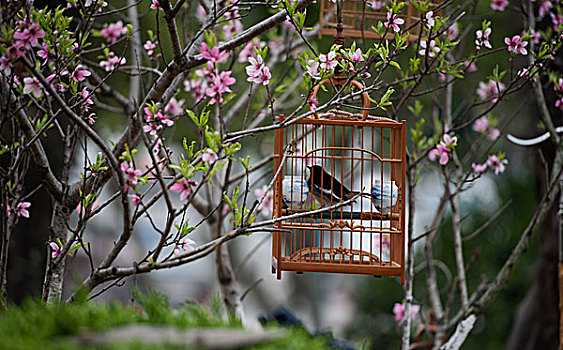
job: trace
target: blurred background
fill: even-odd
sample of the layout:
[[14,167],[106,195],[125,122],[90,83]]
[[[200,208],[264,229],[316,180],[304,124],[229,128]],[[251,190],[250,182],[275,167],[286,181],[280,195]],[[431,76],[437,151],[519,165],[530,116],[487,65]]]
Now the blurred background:
[[[249,236],[242,236],[228,243],[240,288],[246,293],[243,300],[248,326],[259,327],[257,316],[281,305],[295,313],[310,330],[331,330],[336,336],[360,343],[367,338],[372,348],[399,348],[401,330],[395,321],[392,311],[394,303],[401,303],[404,295],[402,287],[396,278],[333,274],[298,274],[285,272],[280,281],[270,272],[271,246],[269,233],[255,233]],[[494,147],[505,152],[510,162],[507,171],[500,176],[487,174],[462,195],[464,218],[462,225],[463,232],[469,234],[487,220],[492,214],[510,200],[508,207],[494,223],[476,237],[464,242],[466,261],[475,260],[468,272],[468,286],[471,291],[485,278],[492,279],[511,251],[534,211],[546,185],[546,164],[550,164],[553,150],[548,141],[535,148],[523,149],[503,140]],[[505,288],[477,323],[463,349],[520,348],[526,343],[532,349],[552,349],[556,347],[558,335],[557,290],[557,216],[555,207]],[[29,220],[21,220],[12,241],[13,247],[9,262],[8,288],[9,300],[20,304],[25,297],[40,295],[43,279],[51,208],[48,193],[40,189],[30,200],[33,204],[33,214]],[[94,299],[97,303],[119,300],[127,304],[132,299],[132,287],[138,286],[143,290],[156,289],[165,294],[174,305],[188,301],[205,302],[219,294],[214,257],[211,255],[196,262],[176,268],[128,278],[122,286],[113,288]],[[91,243],[95,260],[99,261],[119,234],[120,205],[113,205],[89,221],[84,240]],[[436,188],[441,186],[438,174],[433,167],[424,168],[416,195],[415,236],[425,231],[437,205]],[[451,218],[446,214],[433,247],[434,257],[442,262],[437,265],[440,285],[448,291],[455,275]],[[160,237],[146,221],[136,226],[131,242],[115,264],[126,265],[143,255]],[[455,86],[455,104],[462,104],[497,63],[509,56],[503,53],[479,64],[479,71],[468,75],[462,84]],[[522,137],[533,137],[542,132],[539,126],[533,101],[521,109],[506,128],[509,132]],[[252,165],[273,152],[273,133],[266,133],[244,141],[240,157],[250,156]],[[124,116],[98,109],[96,128],[107,140],[116,140],[120,134]],[[501,46],[504,36],[521,30],[508,12],[495,14],[488,18],[495,23],[491,41],[494,47]],[[84,254],[76,254],[71,260],[65,287],[67,296],[89,272],[90,266]],[[427,305],[421,240],[415,244],[415,272],[414,289],[415,303]],[[174,134],[175,154],[179,154],[181,138],[185,137],[189,140],[196,137],[187,117],[176,124]],[[272,180],[273,170],[270,165],[253,174],[253,188],[258,188]],[[267,10],[258,8],[243,19],[245,28],[267,15]],[[45,145],[52,158],[62,154],[60,141],[47,137]],[[469,42],[482,19],[469,16],[459,24],[462,30],[471,25]],[[264,37],[262,41],[288,40],[284,28],[275,28]],[[209,241],[207,226],[203,225],[189,236],[199,244]],[[460,152],[471,144],[471,129],[458,135]],[[127,92],[127,79],[111,77],[109,83],[120,91]],[[315,46],[325,52],[329,49],[332,38],[312,39]],[[515,113],[515,103],[508,102],[494,112],[498,115]],[[155,17],[141,12],[143,27],[154,28]],[[415,328],[429,319],[428,310],[423,308],[414,322]],[[307,24],[316,25],[316,4],[310,7]],[[34,1],[37,7],[64,5],[62,1]],[[29,191],[42,181],[31,175],[25,182]],[[523,100],[530,91],[524,90],[510,97],[511,101]],[[198,222],[201,218],[195,211],[190,213],[190,223]],[[486,13],[490,2],[480,2],[480,13]],[[82,162],[78,157],[74,176],[78,177]],[[125,1],[112,1],[110,7],[120,8]],[[412,126],[415,120],[407,112],[403,117]],[[548,105],[553,106],[555,97],[547,92]],[[199,25],[195,18],[187,18],[188,25]],[[165,208],[156,208],[151,212],[157,217]],[[114,189],[109,188],[101,196],[101,202]],[[557,67],[563,67],[559,56],[555,62]],[[295,92],[296,99],[306,90]],[[272,76],[280,72],[274,67]],[[140,151],[139,168],[143,157]],[[162,46],[167,47],[164,36]]]

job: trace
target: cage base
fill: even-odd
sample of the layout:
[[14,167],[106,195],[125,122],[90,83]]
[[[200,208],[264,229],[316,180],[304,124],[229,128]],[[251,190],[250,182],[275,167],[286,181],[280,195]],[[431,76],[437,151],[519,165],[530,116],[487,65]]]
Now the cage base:
[[281,271],[307,272],[330,273],[357,274],[380,276],[402,277],[402,269],[400,265],[394,262],[390,262],[382,263],[382,265],[356,264],[346,264],[319,262],[298,262],[290,261],[289,258],[283,258],[278,262],[275,256],[272,260],[272,273],[277,273],[279,280],[281,277]]

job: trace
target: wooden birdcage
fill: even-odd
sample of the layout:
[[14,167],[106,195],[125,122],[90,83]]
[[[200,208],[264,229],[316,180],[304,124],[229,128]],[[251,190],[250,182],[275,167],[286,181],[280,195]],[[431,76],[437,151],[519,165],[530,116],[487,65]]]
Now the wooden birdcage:
[[[299,216],[276,222],[272,246],[272,273],[276,272],[279,280],[282,271],[339,273],[398,276],[404,281],[405,209],[406,139],[406,121],[399,122],[389,119],[368,116],[370,110],[366,108],[359,114],[335,110],[302,119],[276,130],[274,148],[276,177],[274,187],[274,219],[292,215]],[[319,190],[325,188],[338,195],[325,199]],[[363,101],[364,107],[369,107],[369,99],[364,91]],[[321,175],[323,171],[332,176],[333,180]],[[338,86],[345,80],[333,80]],[[279,122],[285,121],[285,117],[279,116]],[[355,82],[356,87],[362,87],[360,83]]]
[[[381,37],[373,31],[371,27],[376,27],[379,21],[385,22],[387,13],[386,5],[389,1],[369,0],[342,0],[342,10],[343,36],[349,38],[355,38],[378,39]],[[337,24],[337,3],[330,0],[320,0],[319,29],[319,38],[323,35],[334,35]],[[404,19],[405,23],[400,27],[405,28],[410,28],[408,41],[410,42],[418,39],[420,32],[420,26],[411,26],[421,18],[420,12],[407,0],[407,5],[403,7],[397,17]],[[440,5],[441,0],[431,0],[429,8],[433,9]],[[384,38],[388,39],[394,36],[394,32],[390,29]]]

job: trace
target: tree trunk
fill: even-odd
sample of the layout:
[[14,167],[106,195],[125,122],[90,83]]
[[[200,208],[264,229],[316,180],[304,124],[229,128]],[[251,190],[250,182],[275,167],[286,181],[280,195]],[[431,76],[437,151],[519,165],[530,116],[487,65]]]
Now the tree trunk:
[[537,276],[522,303],[518,306],[512,330],[508,341],[507,350],[513,350],[557,349],[558,341],[558,301],[557,240],[557,230],[553,228],[554,221],[557,221],[556,206],[554,206],[550,220],[546,220],[542,234],[542,248],[541,261],[534,276]]
[[[540,234],[541,246],[541,253],[534,280],[524,299],[518,307],[516,312],[512,330],[507,343],[507,350],[514,350],[557,349],[558,343],[558,314],[558,226],[558,206],[554,205],[550,212],[549,216],[543,223]],[[536,164],[539,192],[541,197],[547,185],[545,181],[546,177],[543,166],[538,160]],[[553,149],[545,145],[542,149],[548,164],[553,164]]]
[[[221,292],[226,306],[229,313],[235,315],[244,323],[244,312],[241,300],[241,295],[232,264],[230,253],[227,244],[223,244],[215,251],[216,270]],[[222,220],[213,220],[210,218],[209,223],[212,239],[217,239],[223,235],[223,229]]]
[[[66,257],[60,257],[57,259],[48,258],[48,261],[45,274],[45,280],[43,288],[43,299],[48,303],[57,303],[61,301],[66,263]],[[51,241],[57,241],[58,238],[64,245],[67,239],[67,226],[70,215],[70,210],[64,205],[56,202],[53,209],[53,215],[50,229],[51,233]]]

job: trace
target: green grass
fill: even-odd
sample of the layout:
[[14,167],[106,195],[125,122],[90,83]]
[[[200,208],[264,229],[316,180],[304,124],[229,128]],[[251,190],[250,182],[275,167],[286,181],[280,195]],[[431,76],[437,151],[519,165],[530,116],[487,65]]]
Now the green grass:
[[[145,323],[156,325],[174,326],[183,328],[220,327],[242,328],[240,321],[233,317],[224,317],[221,301],[217,298],[205,305],[195,304],[185,304],[175,309],[171,307],[166,297],[156,291],[146,294],[136,293],[136,303],[129,305],[114,303],[108,305],[89,302],[84,300],[68,304],[47,305],[36,299],[29,299],[20,306],[9,305],[6,310],[0,310],[0,349],[85,349],[77,344],[74,336],[87,332],[91,333],[98,332],[122,325]],[[327,349],[328,339],[323,338],[313,338],[302,328],[289,328],[284,338],[252,347],[254,349]],[[164,345],[157,347],[136,342],[124,344],[113,344],[109,349],[170,349],[175,347]]]

